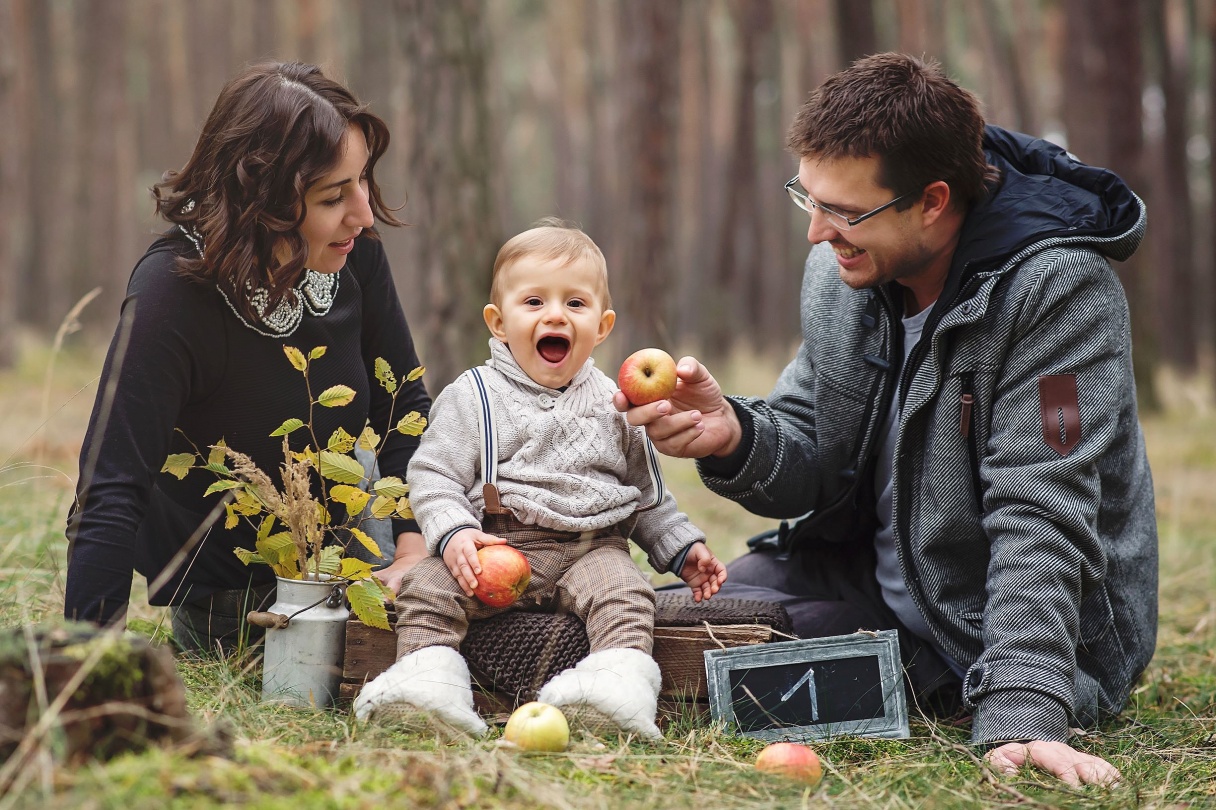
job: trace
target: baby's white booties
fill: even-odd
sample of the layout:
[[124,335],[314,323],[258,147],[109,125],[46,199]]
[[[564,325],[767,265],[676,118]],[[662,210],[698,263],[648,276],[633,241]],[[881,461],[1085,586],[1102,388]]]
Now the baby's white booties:
[[609,730],[631,732],[650,740],[662,739],[662,735],[655,722],[661,679],[660,669],[651,656],[637,649],[615,648],[590,654],[571,669],[565,670],[548,681],[539,692],[538,701],[561,708],[571,722],[583,725],[595,731]]
[[470,675],[466,661],[457,650],[444,646],[429,646],[408,654],[363,687],[355,701],[354,708],[357,717],[364,720],[378,713],[431,714],[450,726],[473,735],[482,735],[489,729],[474,709]]

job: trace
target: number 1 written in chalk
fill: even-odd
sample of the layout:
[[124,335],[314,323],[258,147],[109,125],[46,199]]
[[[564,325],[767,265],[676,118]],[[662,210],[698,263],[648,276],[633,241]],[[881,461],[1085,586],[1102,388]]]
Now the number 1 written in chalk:
[[781,701],[783,703],[787,702],[797,691],[804,683],[808,685],[808,689],[812,710],[812,722],[818,722],[818,709],[817,696],[814,679],[814,672],[813,668],[808,668],[807,672],[782,696]]

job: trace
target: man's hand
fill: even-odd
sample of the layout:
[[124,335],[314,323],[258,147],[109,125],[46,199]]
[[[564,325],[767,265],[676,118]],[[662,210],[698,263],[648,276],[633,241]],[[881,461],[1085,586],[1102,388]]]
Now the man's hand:
[[373,572],[374,576],[388,588],[394,594],[398,593],[403,578],[410,568],[427,555],[425,540],[421,534],[416,532],[403,532],[397,537],[394,559],[392,563],[384,568]]
[[716,557],[704,542],[695,542],[686,556],[679,577],[692,589],[694,601],[699,602],[716,594],[727,578],[726,568]]
[[461,530],[451,537],[443,551],[443,560],[467,597],[474,596],[473,590],[477,585],[476,575],[482,573],[476,551],[481,547],[508,543],[505,539],[489,535],[471,527]]
[[1064,742],[1034,741],[1028,743],[1008,743],[989,751],[985,757],[986,761],[998,771],[1005,774],[1015,774],[1024,764],[1029,764],[1058,778],[1074,787],[1089,784],[1117,787],[1121,777],[1120,771],[1101,758],[1078,751]]
[[734,410],[725,399],[717,382],[695,358],[687,355],[677,363],[677,387],[671,399],[632,408],[622,392],[614,393],[613,403],[617,410],[627,413],[630,424],[644,426],[656,449],[669,456],[687,458],[701,458],[712,455],[726,456],[737,447],[742,437],[742,430]]

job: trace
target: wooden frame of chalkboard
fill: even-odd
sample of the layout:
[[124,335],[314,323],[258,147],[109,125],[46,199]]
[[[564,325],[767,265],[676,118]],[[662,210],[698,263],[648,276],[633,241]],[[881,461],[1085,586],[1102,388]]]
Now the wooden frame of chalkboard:
[[741,735],[768,741],[787,740],[813,740],[844,735],[906,739],[910,733],[896,630],[812,639],[796,640],[704,652],[712,720],[734,727]]

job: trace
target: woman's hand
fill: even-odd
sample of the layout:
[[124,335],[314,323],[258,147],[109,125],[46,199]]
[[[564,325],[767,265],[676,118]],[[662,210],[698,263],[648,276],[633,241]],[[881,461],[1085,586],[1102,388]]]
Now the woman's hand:
[[404,575],[419,561],[427,556],[426,544],[422,534],[414,532],[403,532],[397,538],[395,554],[393,562],[384,568],[373,572],[374,576],[395,594],[398,592]]

